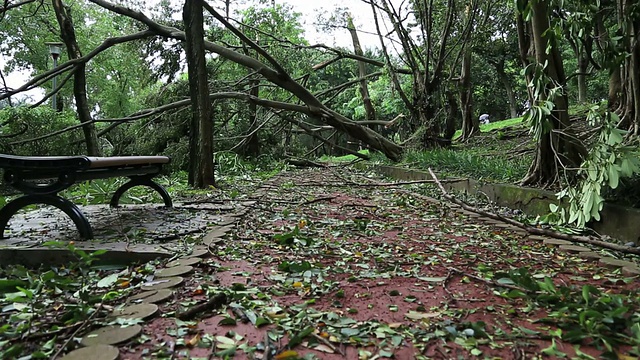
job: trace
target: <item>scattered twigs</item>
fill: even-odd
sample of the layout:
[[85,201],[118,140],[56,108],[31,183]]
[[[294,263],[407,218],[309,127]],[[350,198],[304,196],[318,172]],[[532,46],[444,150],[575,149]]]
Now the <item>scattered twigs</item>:
[[314,336],[317,340],[321,342],[328,347],[334,352],[336,352],[343,356],[343,357],[347,355],[339,348],[326,339],[314,333],[314,334],[311,335]]
[[431,169],[430,167],[428,170],[436,184],[443,194],[446,199],[460,206],[464,209],[468,211],[474,212],[486,217],[501,221],[520,228],[526,231],[530,234],[547,236],[578,243],[584,243],[622,252],[631,254],[640,255],[640,248],[633,247],[615,244],[597,239],[591,236],[587,236],[571,235],[562,233],[548,229],[543,229],[532,227],[518,221],[472,207],[450,195],[443,186]]
[[237,318],[239,318],[242,323],[247,323],[250,321],[248,317],[242,308],[238,306],[233,306],[235,307],[231,307],[231,310]]
[[494,287],[501,287],[526,293],[530,294],[533,292],[514,285],[497,283],[495,281],[472,275],[465,272],[456,268],[450,267],[446,267],[450,272],[454,272],[460,275],[485,283]]
[[62,346],[56,352],[49,360],[54,360],[66,349],[69,344],[84,327],[93,320],[94,317],[99,313],[102,308],[103,304],[101,302],[96,308],[94,312],[78,327],[75,330],[66,340]]
[[268,331],[265,333],[264,346],[264,354],[263,359],[267,360],[271,359],[271,349],[269,336],[269,332]]
[[451,300],[456,301],[456,300],[450,290],[448,289],[447,284],[447,283],[451,277],[451,276],[453,272],[450,268],[442,284],[443,289],[451,299]]
[[312,200],[307,201],[299,203],[298,205],[308,205],[319,202],[326,201],[330,201],[338,197],[336,196],[328,196],[326,197],[319,197]]
[[314,167],[323,168],[328,166],[329,165],[323,163],[317,162],[311,160],[298,158],[290,158],[286,160],[288,164],[293,165],[299,167]]
[[15,337],[10,340],[11,342],[26,341],[31,341],[43,338],[47,338],[61,333],[67,331],[74,329],[83,325],[85,322],[77,322],[75,323],[61,327],[55,330],[43,332],[32,333],[28,335],[24,336]]
[[183,321],[192,319],[192,318],[201,313],[216,309],[221,307],[227,303],[227,297],[225,293],[221,292],[212,297],[204,303],[196,305],[187,310],[183,312],[178,314],[178,318]]
[[214,340],[212,340],[212,344],[210,349],[210,353],[208,357],[208,360],[213,360],[216,356],[216,341]]
[[[349,186],[368,187],[390,187],[408,185],[417,184],[432,183],[436,182],[433,180],[416,180],[412,181],[397,182],[383,183],[353,183]],[[442,181],[446,183],[451,183],[467,181],[469,179],[449,179]]]
[[[379,183],[381,182],[363,183],[359,183],[348,180],[345,179],[345,183],[326,183],[312,182],[296,184],[296,186],[304,187],[309,186],[336,187],[397,187],[405,185],[421,184],[428,183],[434,183],[434,180],[420,180],[399,182]],[[441,182],[447,183],[451,183],[467,181],[467,179],[448,179]]]

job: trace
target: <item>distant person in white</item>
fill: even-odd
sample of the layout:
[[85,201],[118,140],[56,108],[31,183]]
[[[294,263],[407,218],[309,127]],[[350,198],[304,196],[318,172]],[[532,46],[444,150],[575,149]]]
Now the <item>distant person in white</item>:
[[489,114],[482,114],[479,118],[479,120],[481,124],[489,124],[490,122],[490,118]]

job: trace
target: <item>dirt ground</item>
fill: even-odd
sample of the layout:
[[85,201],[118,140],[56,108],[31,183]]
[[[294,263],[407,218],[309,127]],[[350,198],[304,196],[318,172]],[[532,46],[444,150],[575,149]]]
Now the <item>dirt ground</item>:
[[[585,284],[608,294],[625,294],[636,290],[638,282],[598,263],[558,249],[515,229],[467,214],[451,204],[415,194],[414,188],[395,186],[373,175],[329,168],[289,171],[269,180],[252,195],[248,212],[225,237],[213,239],[209,244],[210,255],[197,265],[169,300],[160,304],[160,315],[144,323],[142,338],[119,346],[121,359],[205,359],[222,358],[245,359],[471,359],[600,358],[604,348],[595,339],[585,338],[572,344],[559,340],[558,331],[570,331],[572,324],[558,317],[556,305],[532,294],[518,296],[523,284],[505,280],[509,274],[532,280],[579,291]],[[227,294],[226,305],[197,314],[195,320],[177,320],[175,315],[221,292]],[[614,350],[621,356],[632,350],[621,345]]]

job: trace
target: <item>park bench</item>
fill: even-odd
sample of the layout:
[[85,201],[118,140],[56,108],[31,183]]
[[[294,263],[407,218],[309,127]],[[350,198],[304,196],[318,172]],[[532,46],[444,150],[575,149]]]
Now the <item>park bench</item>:
[[21,209],[27,206],[37,204],[51,205],[63,211],[73,220],[82,238],[87,239],[93,238],[93,231],[86,217],[75,204],[59,195],[60,192],[81,181],[122,177],[128,177],[129,181],[125,183],[116,190],[110,201],[110,206],[117,207],[121,196],[130,188],[141,185],[149,187],[160,193],[166,207],[172,207],[172,201],[167,191],[152,179],[160,173],[163,165],[170,162],[170,158],[163,156],[133,156],[111,157],[63,156],[30,157],[26,156],[17,156],[0,154],[0,169],[4,170],[3,180],[6,184],[24,194],[8,203],[0,210],[0,238],[4,238],[4,232],[11,217]]

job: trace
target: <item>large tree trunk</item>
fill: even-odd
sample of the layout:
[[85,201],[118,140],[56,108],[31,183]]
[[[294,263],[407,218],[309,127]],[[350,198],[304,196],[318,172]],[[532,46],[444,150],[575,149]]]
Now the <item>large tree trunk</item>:
[[[560,168],[576,168],[580,163],[583,152],[565,136],[561,135],[559,131],[567,127],[569,122],[567,93],[557,95],[554,99],[554,108],[551,114],[541,121],[547,121],[549,125],[538,140],[536,155],[527,175],[522,181],[522,185],[538,185],[547,186],[555,183],[558,179]],[[556,86],[553,84],[566,84],[566,79],[562,61],[559,50],[552,33],[548,30],[550,26],[549,17],[549,0],[533,0],[531,4],[532,13],[531,24],[537,66],[547,65],[543,70],[550,79],[550,84],[546,86]],[[545,91],[539,91],[540,97],[536,99],[539,104],[546,100]]]
[[[634,6],[632,0],[626,0],[625,12],[625,16],[627,20],[627,25],[629,44],[629,52],[630,56],[628,60],[628,83],[626,95],[629,100],[625,115],[630,118],[633,125],[632,129],[635,135],[640,135],[640,16],[638,16],[637,1]],[[632,9],[635,5],[636,9]]]
[[[617,65],[611,65],[609,69],[608,96],[608,110],[617,112],[620,109],[621,105],[620,101],[621,95],[620,95],[622,87],[621,82],[621,67],[612,61],[609,63]],[[600,48],[604,49],[609,46],[610,36],[602,15],[602,11],[598,11],[596,14],[595,19],[596,40]]]
[[447,118],[445,126],[444,139],[452,139],[455,134],[457,128],[459,116],[460,112],[461,113],[456,96],[454,91],[445,91],[445,95],[446,101],[448,105],[448,111]]
[[190,133],[190,145],[189,182],[192,186],[199,188],[205,188],[211,185],[215,185],[213,162],[212,109],[209,93],[205,54],[203,19],[203,5],[202,0],[186,0],[183,10],[183,18],[185,26],[185,47],[188,70],[190,95],[192,102],[192,119]]
[[[74,73],[74,94],[77,110],[78,118],[83,125],[82,128],[85,140],[87,155],[94,156],[100,156],[101,152],[99,147],[97,134],[95,126],[92,122],[92,118],[87,98],[86,85],[85,62],[81,62],[76,65]],[[70,60],[76,59],[82,57],[82,53],[77,42],[73,23],[69,8],[64,5],[61,0],[52,0],[53,7],[55,11],[57,20],[61,31],[61,36],[67,50],[68,56]]]
[[[258,131],[257,104],[253,102],[249,102],[249,115],[248,138],[244,141],[243,152],[242,150],[244,156],[256,158],[260,153],[260,141],[258,135]],[[259,85],[259,81],[251,81],[250,84],[251,87],[249,93],[252,96],[259,97],[260,88]]]
[[[533,57],[535,52],[532,41],[531,25],[529,22],[525,21],[523,15],[518,11],[516,15],[516,20],[518,40],[518,50],[519,56],[523,69],[526,69],[530,64],[530,58]],[[525,80],[528,85],[531,82],[532,78],[529,71],[525,76]],[[532,103],[532,91],[530,87],[527,87],[528,95],[528,100]]]
[[463,54],[461,72],[459,83],[459,90],[462,118],[462,140],[467,140],[476,133],[479,132],[479,121],[473,116],[472,101],[471,72],[471,50],[469,46],[466,46]]
[[512,81],[506,73],[504,69],[504,58],[500,58],[500,60],[493,62],[493,64],[499,79],[503,85],[505,89],[509,103],[510,113],[510,117],[514,118],[518,117],[518,106],[513,89]]
[[580,50],[577,54],[578,58],[578,72],[577,78],[578,98],[578,102],[582,104],[587,103],[587,73],[589,62],[583,46],[577,48]]

